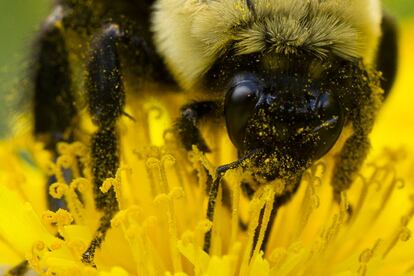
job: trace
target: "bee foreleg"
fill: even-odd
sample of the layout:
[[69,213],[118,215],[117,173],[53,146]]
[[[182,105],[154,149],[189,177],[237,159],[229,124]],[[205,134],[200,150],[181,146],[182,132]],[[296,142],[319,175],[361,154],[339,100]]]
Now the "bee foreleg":
[[332,183],[334,191],[334,200],[339,204],[341,200],[341,192],[347,190],[351,185],[355,177],[355,175],[361,167],[368,153],[370,147],[370,143],[368,137],[359,133],[355,133],[350,137],[346,141],[337,160],[336,159],[333,175]]
[[[382,101],[382,95],[371,91],[369,91],[369,95],[364,95],[358,100],[360,103],[360,107],[351,112],[351,118],[353,130],[353,134],[347,139],[335,162],[332,179],[332,183],[334,195],[334,200],[339,203],[341,200],[341,192],[345,191],[349,189],[356,175],[361,168],[368,154],[371,145],[368,135],[372,130],[379,105]],[[350,213],[353,210],[349,209]]]
[[[218,113],[219,103],[212,101],[208,101],[204,102],[196,102],[185,106],[181,108],[181,116],[176,123],[176,131],[181,142],[186,150],[190,151],[193,145],[196,145],[198,149],[205,153],[210,151],[210,150],[201,133],[198,127],[198,123],[202,118],[214,116]],[[224,207],[230,210],[231,208],[231,199],[230,190],[227,184],[223,182],[222,191],[222,200]],[[206,169],[208,177],[206,188],[209,194],[213,182],[212,177]],[[243,221],[239,220],[240,227],[244,230],[247,228]]]
[[201,119],[214,116],[218,114],[219,108],[219,104],[214,101],[205,101],[201,102],[196,102],[186,105],[181,108],[181,115],[177,122],[175,127],[178,137],[186,150],[191,151],[194,144],[198,149],[203,152],[211,152],[206,142],[202,136],[201,132],[198,125]]

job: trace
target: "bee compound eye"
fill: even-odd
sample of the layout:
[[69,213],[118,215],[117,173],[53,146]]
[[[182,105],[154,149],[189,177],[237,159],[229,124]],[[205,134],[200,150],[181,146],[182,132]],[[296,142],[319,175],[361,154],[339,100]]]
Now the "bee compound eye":
[[342,106],[336,98],[332,94],[324,93],[319,97],[318,102],[318,114],[321,121],[319,126],[315,127],[314,131],[320,139],[318,150],[315,152],[316,158],[319,158],[326,154],[334,145],[338,139],[343,129],[345,122],[345,117]]
[[244,80],[237,83],[227,92],[224,109],[227,129],[229,136],[233,144],[239,149],[243,149],[243,142],[247,123],[258,101],[259,95],[261,88],[257,82],[253,80]]

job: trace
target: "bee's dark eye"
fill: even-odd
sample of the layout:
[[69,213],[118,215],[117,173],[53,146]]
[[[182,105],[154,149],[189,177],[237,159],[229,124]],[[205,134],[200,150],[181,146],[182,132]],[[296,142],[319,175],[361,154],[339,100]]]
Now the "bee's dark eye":
[[235,83],[228,92],[226,96],[224,110],[226,121],[227,130],[231,140],[238,149],[242,149],[247,122],[258,101],[261,90],[261,85],[254,79],[245,79]]

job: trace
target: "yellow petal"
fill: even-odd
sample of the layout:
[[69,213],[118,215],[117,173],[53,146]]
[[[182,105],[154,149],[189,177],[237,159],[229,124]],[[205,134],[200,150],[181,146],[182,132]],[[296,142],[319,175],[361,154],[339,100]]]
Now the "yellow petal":
[[13,244],[14,249],[18,252],[23,255],[27,254],[32,248],[33,244],[39,241],[43,241],[48,246],[50,246],[59,240],[49,233],[42,223],[38,215],[34,211],[30,204],[22,201],[16,193],[4,186],[0,186],[0,236],[11,244]]

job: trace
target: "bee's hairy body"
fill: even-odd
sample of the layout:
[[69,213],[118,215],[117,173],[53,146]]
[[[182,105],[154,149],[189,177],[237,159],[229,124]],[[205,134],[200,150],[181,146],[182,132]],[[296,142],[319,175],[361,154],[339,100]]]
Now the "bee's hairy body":
[[242,55],[256,53],[276,53],[289,55],[300,52],[313,55],[322,59],[328,55],[333,54],[348,60],[363,58],[366,63],[371,64],[375,56],[381,31],[380,27],[382,15],[379,0],[348,0],[344,1],[338,0],[321,1],[317,0],[306,1],[302,0],[242,0],[198,1],[176,0],[160,0],[155,4],[154,25],[156,45],[181,85],[185,87],[192,87],[198,84],[203,76],[215,62],[220,55],[224,54],[230,49],[237,55]]
[[[74,132],[79,111],[76,105],[78,90],[85,91],[86,104],[93,122],[97,128],[91,139],[92,168],[97,208],[104,211],[96,236],[82,258],[85,263],[93,263],[94,253],[104,239],[110,220],[118,208],[113,189],[104,195],[99,188],[105,178],[113,177],[119,165],[117,121],[124,113],[126,83],[138,95],[143,92],[146,83],[152,83],[162,89],[186,91],[189,97],[205,99],[185,105],[176,124],[177,134],[186,150],[191,150],[194,145],[207,154],[210,150],[199,129],[201,118],[225,118],[228,133],[240,156],[236,162],[217,167],[217,175],[211,177],[207,218],[212,219],[220,179],[227,170],[240,167],[250,170],[258,183],[277,178],[289,182],[290,190],[276,197],[272,220],[278,207],[285,203],[296,191],[302,174],[312,163],[327,153],[336,142],[344,126],[350,126],[354,131],[345,143],[336,163],[333,180],[335,200],[339,201],[340,193],[349,187],[355,174],[365,158],[369,147],[368,136],[384,94],[376,90],[375,70],[383,71],[384,77],[380,81],[387,95],[395,76],[396,44],[394,24],[385,20],[378,0],[90,0],[58,0],[52,13],[47,19],[37,41],[36,66],[33,70],[34,94],[34,132],[37,137],[44,137],[48,148],[56,156],[56,144],[60,141],[70,141],[76,139]],[[80,69],[85,80],[82,88],[71,77]],[[209,251],[210,231],[206,236],[204,250]],[[56,210],[62,203],[50,200],[51,208]],[[264,248],[270,227],[268,227],[263,243]],[[249,189],[249,183],[242,184]]]

